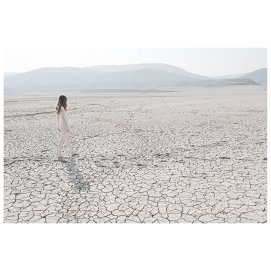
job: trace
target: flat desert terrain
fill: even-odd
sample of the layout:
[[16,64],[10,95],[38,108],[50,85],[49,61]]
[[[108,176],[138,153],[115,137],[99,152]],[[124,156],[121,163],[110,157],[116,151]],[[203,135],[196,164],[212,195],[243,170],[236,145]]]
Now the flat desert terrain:
[[72,158],[65,143],[63,147],[64,161],[57,160],[57,148],[61,134],[57,129],[57,120],[54,108],[59,95],[51,96],[19,96],[5,95],[4,110],[4,223],[214,223],[267,223],[267,90],[259,86],[247,87],[240,86],[224,88],[197,88],[174,90],[166,92],[95,93],[72,95],[62,93],[68,97],[68,121],[72,146],[80,155]]

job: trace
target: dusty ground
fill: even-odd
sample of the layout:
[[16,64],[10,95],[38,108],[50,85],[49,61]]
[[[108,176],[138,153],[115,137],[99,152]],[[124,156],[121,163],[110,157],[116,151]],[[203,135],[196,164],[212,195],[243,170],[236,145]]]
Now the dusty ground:
[[57,97],[31,97],[5,96],[4,143],[4,223],[39,223],[138,222],[151,223],[155,222],[244,223],[267,223],[267,94],[265,88],[255,87],[221,89],[191,89],[187,91],[156,93],[122,93],[84,94],[80,97],[68,96],[68,119],[71,141],[79,156],[74,158],[70,157],[66,144],[63,148],[64,161],[57,161],[57,147],[60,135],[58,131],[54,108]]

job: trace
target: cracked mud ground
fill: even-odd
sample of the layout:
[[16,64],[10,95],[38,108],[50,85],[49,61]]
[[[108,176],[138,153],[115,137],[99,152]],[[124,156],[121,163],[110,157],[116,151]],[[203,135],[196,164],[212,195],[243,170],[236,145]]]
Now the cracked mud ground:
[[56,160],[59,135],[54,108],[57,97],[25,97],[5,96],[4,127],[4,223],[197,223],[267,223],[267,99],[266,90],[258,89],[241,90],[237,88],[224,91],[204,89],[184,92],[109,94],[83,94],[77,97],[68,95],[68,121],[70,128],[71,144],[80,156],[71,158],[65,143],[63,147],[64,161]]

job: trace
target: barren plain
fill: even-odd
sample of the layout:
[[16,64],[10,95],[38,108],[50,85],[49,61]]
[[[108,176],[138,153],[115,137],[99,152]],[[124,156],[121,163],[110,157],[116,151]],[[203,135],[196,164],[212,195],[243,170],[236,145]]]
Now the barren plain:
[[95,93],[71,95],[63,93],[68,99],[68,121],[72,146],[80,155],[71,158],[65,143],[63,147],[64,161],[57,160],[57,148],[60,136],[57,126],[56,114],[54,109],[58,95],[38,96],[23,96],[5,95],[4,110],[4,223],[267,223],[267,90],[260,86],[184,89],[161,92]]

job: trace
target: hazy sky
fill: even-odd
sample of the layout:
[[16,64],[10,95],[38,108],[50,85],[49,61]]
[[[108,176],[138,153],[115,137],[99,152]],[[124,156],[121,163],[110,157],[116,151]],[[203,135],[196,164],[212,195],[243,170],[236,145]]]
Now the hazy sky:
[[43,67],[85,67],[95,65],[116,65],[146,63],[164,63],[180,67],[189,72],[207,76],[217,76],[251,72],[258,69],[267,67],[267,48],[240,48],[236,49],[226,48],[227,49],[219,48],[220,49],[205,48],[201,49],[197,48],[122,48],[69,48],[65,47],[61,48],[36,48],[5,48],[4,53],[4,72],[24,72]]

